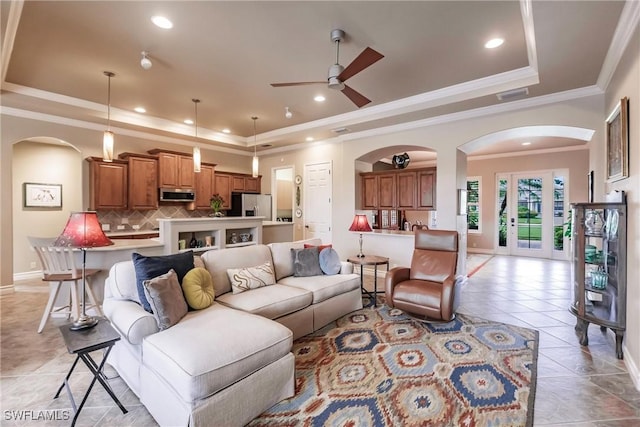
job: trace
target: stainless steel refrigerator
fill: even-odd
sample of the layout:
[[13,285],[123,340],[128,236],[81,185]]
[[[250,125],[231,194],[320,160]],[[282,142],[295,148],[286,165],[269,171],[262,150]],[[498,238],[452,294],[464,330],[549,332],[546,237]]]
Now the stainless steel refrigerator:
[[272,217],[272,199],[271,195],[254,194],[246,193],[234,193],[232,196],[232,208],[229,214],[231,216],[263,216],[265,220],[271,221]]

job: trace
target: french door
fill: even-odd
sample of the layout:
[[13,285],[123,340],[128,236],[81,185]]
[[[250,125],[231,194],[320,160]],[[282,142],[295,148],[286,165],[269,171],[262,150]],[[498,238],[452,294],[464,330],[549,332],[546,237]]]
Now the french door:
[[508,255],[534,257],[567,259],[562,226],[565,213],[565,173],[561,171],[544,171],[512,174],[505,174],[497,176],[497,198],[498,202],[497,229],[497,252]]

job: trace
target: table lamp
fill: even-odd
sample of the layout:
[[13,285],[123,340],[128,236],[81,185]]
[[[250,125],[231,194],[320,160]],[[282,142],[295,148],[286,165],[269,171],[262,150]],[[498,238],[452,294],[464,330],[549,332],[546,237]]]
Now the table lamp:
[[353,231],[360,232],[359,239],[359,245],[360,249],[359,254],[356,256],[360,258],[366,257],[365,256],[362,251],[362,232],[368,232],[372,231],[367,219],[367,216],[363,214],[356,214],[352,223],[348,231]]
[[70,327],[71,330],[80,330],[90,328],[94,326],[98,323],[98,319],[91,316],[87,316],[85,299],[86,285],[85,267],[86,265],[86,252],[87,248],[108,246],[114,244],[104,233],[98,220],[96,212],[88,211],[82,212],[72,212],[63,231],[54,242],[54,246],[62,247],[79,248],[82,252],[82,279],[81,314],[78,319],[73,322]]

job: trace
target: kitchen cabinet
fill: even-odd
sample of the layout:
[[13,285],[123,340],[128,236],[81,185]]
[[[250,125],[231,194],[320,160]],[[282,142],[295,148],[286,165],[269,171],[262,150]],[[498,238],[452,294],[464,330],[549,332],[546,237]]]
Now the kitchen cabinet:
[[572,296],[570,310],[577,318],[576,330],[579,335],[579,343],[584,346],[588,345],[588,324],[600,325],[601,330],[611,329],[616,335],[616,355],[618,359],[623,359],[622,342],[626,326],[627,288],[626,283],[627,259],[626,246],[626,229],[627,217],[626,203],[576,203],[571,205],[572,213],[572,251],[571,262]]
[[158,149],[148,150],[148,154],[157,155],[158,159],[158,186],[164,188],[171,188],[194,189],[195,181],[193,167],[193,160],[192,156],[184,153],[165,151]]
[[397,174],[397,207],[401,209],[416,209],[417,189],[416,181],[417,179],[417,172],[404,171]]
[[128,179],[128,162],[116,159],[111,162],[105,162],[101,158],[91,157],[87,159],[90,165],[90,210],[110,210],[127,209],[128,199],[128,189],[127,185]]
[[248,176],[244,178],[244,192],[259,193],[261,193],[261,176],[255,177],[255,178],[251,176]]
[[130,153],[120,153],[119,158],[128,162],[128,209],[133,210],[150,210],[158,208],[158,159],[154,156],[149,156]]
[[214,174],[214,191],[222,197],[224,202],[222,208],[224,210],[229,210],[231,207],[231,195],[232,189],[231,175],[219,172]]
[[425,209],[432,210],[436,208],[436,168],[431,168],[429,169],[421,170],[417,171],[418,190],[417,195],[417,203],[416,210]]
[[232,192],[244,192],[245,186],[245,180],[243,176],[239,176],[233,175],[231,177],[232,188]]
[[260,193],[261,187],[261,176],[255,177],[255,178],[250,175],[244,174],[237,174],[229,173],[231,185],[231,192]]
[[211,196],[216,192],[214,189],[216,184],[215,179],[215,165],[213,164],[201,163],[201,172],[196,174],[195,179],[195,200],[194,205],[195,209],[211,209],[210,202]]
[[378,209],[377,184],[377,176],[369,174],[362,174],[362,182],[361,186],[362,200],[362,209]]
[[386,173],[378,176],[378,204],[379,208],[386,209],[398,207],[396,205],[396,173]]

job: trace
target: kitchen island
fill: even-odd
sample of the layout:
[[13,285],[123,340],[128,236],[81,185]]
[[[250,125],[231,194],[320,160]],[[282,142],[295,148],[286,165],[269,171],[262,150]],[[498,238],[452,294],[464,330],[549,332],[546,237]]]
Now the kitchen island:
[[266,244],[280,242],[288,242],[294,240],[294,223],[285,221],[263,221],[263,243]]

